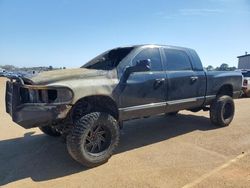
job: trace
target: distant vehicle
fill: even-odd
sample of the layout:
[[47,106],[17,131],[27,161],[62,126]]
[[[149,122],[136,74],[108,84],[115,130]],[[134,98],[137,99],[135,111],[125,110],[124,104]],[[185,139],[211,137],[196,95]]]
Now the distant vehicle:
[[7,71],[1,68],[0,69],[0,77],[1,77],[5,76],[6,72]]
[[1,68],[0,69],[0,75],[5,73],[7,71]]
[[119,131],[124,121],[161,114],[175,115],[181,110],[188,110],[195,112],[202,110],[206,111],[210,110],[210,119],[213,124],[221,127],[229,125],[233,119],[235,110],[233,98],[238,98],[241,92],[242,84],[242,74],[238,72],[204,71],[199,57],[194,50],[186,48],[158,45],[140,45],[135,46],[116,48],[105,52],[78,69],[69,69],[50,71],[27,77],[11,77],[7,83],[6,92],[6,112],[12,116],[13,121],[25,128],[39,127],[46,134],[53,136],[65,136],[69,153],[78,162],[86,166],[93,167],[108,161],[118,144],[120,137]]
[[28,77],[30,74],[26,72],[13,72],[3,71],[5,72],[0,72],[0,77],[10,77],[8,78],[15,77]]
[[7,71],[2,74],[6,77],[15,77],[19,75],[17,75],[12,72],[9,72]]
[[242,74],[244,78],[243,81],[243,90],[244,94],[248,97],[250,97],[250,70],[246,70],[244,71],[243,69]]

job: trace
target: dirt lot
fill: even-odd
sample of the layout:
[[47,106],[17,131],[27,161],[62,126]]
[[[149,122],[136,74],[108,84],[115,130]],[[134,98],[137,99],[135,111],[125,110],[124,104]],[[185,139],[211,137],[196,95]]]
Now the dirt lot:
[[4,101],[4,79],[0,79],[0,186],[5,187],[110,187],[202,187],[250,187],[250,115],[250,99],[240,99],[236,101],[236,115],[234,121],[229,127],[223,128],[217,128],[210,124],[207,112],[192,113],[184,111],[176,117],[170,117],[160,116],[143,120],[137,120],[126,123],[122,133],[120,145],[115,155],[105,164],[99,167],[91,169],[87,169],[81,166],[73,160],[68,154],[65,146],[60,139],[51,138],[43,134],[37,129],[26,130],[14,124],[5,112]]

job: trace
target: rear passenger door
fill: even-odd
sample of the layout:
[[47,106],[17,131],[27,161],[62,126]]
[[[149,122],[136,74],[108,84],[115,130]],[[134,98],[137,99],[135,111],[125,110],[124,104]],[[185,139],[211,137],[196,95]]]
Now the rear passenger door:
[[164,59],[164,63],[166,71],[167,79],[167,107],[167,111],[179,110],[183,109],[192,108],[198,107],[202,105],[204,101],[205,90],[206,86],[206,79],[204,71],[196,71],[193,67],[190,58],[186,52],[178,49],[173,49],[163,48]]

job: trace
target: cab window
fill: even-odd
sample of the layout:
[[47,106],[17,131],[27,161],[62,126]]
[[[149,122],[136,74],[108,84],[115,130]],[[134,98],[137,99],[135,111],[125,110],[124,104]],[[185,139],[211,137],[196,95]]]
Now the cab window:
[[162,71],[162,64],[161,59],[160,52],[158,48],[148,48],[143,50],[138,54],[136,56],[133,60],[132,63],[132,65],[136,65],[136,64],[139,60],[143,60],[150,59],[151,61],[151,71]]
[[164,49],[164,51],[166,59],[166,66],[168,71],[177,71],[188,70],[192,70],[192,67],[188,56],[184,51],[171,49]]

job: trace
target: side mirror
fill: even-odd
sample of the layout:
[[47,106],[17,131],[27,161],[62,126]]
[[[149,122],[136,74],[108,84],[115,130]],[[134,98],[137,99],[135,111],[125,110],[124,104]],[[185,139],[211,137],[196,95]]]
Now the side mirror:
[[149,59],[145,59],[147,60],[141,60],[137,61],[136,65],[129,67],[127,67],[123,75],[122,79],[121,79],[123,83],[126,83],[128,78],[129,78],[130,74],[134,72],[142,72],[149,71],[151,66],[151,60]]
[[151,64],[151,60],[149,59],[145,59],[147,60],[138,60],[135,66],[129,67],[130,71],[129,71],[130,73],[135,72],[140,72],[149,71],[150,69]]
[[138,72],[140,72],[149,71],[151,66],[151,60],[150,59],[146,59],[144,60],[138,60],[135,66],[136,67],[138,68]]

